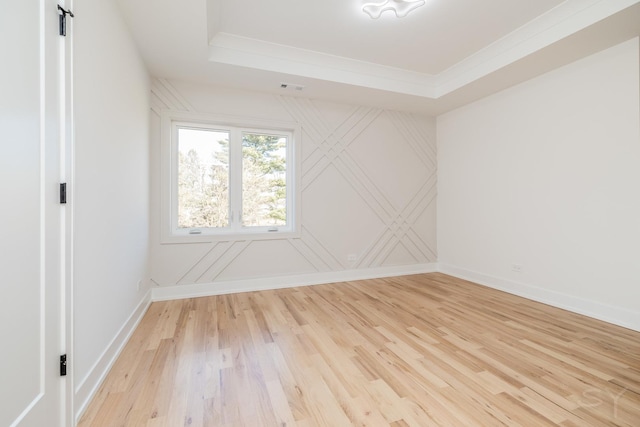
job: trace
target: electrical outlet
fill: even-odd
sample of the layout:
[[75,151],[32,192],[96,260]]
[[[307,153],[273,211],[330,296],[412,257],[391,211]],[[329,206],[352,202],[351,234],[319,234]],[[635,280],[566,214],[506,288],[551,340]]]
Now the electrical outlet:
[[140,279],[137,283],[137,289],[138,291],[141,290],[142,286],[142,279]]
[[513,272],[522,273],[523,271],[523,266],[520,264],[512,264],[512,270]]
[[357,254],[348,254],[347,257],[347,261],[350,262],[355,262],[357,259]]

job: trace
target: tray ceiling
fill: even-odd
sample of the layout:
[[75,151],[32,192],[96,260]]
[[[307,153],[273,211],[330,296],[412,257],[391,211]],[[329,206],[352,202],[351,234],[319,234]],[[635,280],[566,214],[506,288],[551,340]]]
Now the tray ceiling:
[[373,20],[361,10],[365,0],[186,0],[116,0],[152,76],[281,93],[281,82],[304,86],[303,90],[288,94],[362,103],[435,114],[448,110],[637,35],[640,31],[640,0],[427,0],[425,5],[398,19],[390,11]]

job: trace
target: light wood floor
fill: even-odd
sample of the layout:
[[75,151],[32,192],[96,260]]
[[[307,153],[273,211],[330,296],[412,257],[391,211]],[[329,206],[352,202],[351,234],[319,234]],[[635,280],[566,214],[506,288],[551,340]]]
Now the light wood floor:
[[420,275],[153,303],[82,419],[79,426],[388,426],[640,426],[640,333],[628,330],[439,274]]

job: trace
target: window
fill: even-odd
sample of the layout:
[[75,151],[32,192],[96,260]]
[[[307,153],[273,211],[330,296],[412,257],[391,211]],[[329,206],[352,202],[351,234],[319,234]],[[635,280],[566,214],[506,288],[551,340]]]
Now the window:
[[295,127],[269,126],[260,123],[248,126],[236,120],[228,121],[207,119],[186,116],[177,117],[168,113],[163,115],[164,143],[168,156],[168,180],[169,195],[166,207],[169,213],[164,241],[199,241],[217,239],[231,239],[291,237],[296,231],[297,217],[295,172],[296,168]]

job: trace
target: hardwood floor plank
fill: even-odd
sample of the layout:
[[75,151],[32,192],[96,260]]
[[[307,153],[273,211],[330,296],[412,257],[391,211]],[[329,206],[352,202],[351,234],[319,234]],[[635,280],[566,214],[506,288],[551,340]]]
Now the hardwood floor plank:
[[604,426],[637,427],[640,423],[640,333],[437,273],[152,303],[152,304],[82,418],[78,426],[224,427],[249,426],[311,427],[324,426]]

